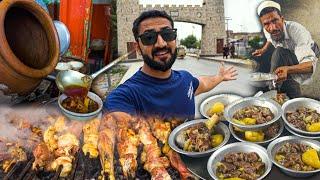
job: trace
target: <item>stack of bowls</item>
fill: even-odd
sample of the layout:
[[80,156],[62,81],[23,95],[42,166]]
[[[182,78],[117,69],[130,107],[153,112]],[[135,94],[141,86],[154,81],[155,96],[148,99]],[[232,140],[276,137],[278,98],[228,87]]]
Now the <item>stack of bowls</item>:
[[[226,108],[224,112],[224,116],[229,123],[229,128],[231,133],[237,140],[245,142],[249,142],[247,140],[243,139],[236,134],[234,130],[234,128],[236,128],[242,131],[263,131],[267,128],[274,124],[279,123],[279,130],[275,136],[271,138],[264,141],[256,142],[254,142],[260,145],[266,145],[272,141],[273,140],[280,136],[284,128],[283,122],[281,120],[282,110],[280,105],[271,99],[259,97],[247,97],[249,98],[244,98],[236,101],[232,103]],[[269,108],[272,113],[274,117],[269,121],[263,124],[247,125],[240,124],[236,122],[233,120],[233,116],[237,111],[249,106],[254,106],[252,105],[263,107],[265,107]]]
[[294,98],[296,99],[292,99],[284,103],[282,106],[283,113],[282,114],[282,120],[283,118],[285,124],[285,128],[292,134],[296,136],[308,139],[313,139],[320,140],[320,131],[318,132],[309,132],[305,130],[302,130],[296,127],[288,121],[286,115],[288,111],[295,111],[299,108],[305,107],[310,109],[315,110],[320,114],[320,102],[313,99],[307,98]]

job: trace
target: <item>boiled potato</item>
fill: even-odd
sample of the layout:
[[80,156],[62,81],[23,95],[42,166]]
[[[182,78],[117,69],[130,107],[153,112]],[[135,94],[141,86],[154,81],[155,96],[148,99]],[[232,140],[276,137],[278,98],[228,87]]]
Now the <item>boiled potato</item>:
[[259,142],[264,141],[264,133],[261,131],[245,131],[245,138],[247,141],[254,142]]
[[243,125],[246,125],[245,122],[241,121],[242,120],[232,119],[235,123]]
[[306,164],[314,168],[315,168],[319,169],[320,167],[320,162],[319,158],[318,153],[315,149],[311,148],[313,149],[308,149],[307,151],[302,154],[302,161]]
[[252,118],[244,118],[240,120],[234,119],[233,120],[233,121],[239,124],[246,125],[255,125],[256,123],[256,119]]
[[217,113],[222,113],[224,111],[224,107],[225,108],[223,103],[219,102],[215,102],[211,107],[209,110],[209,114],[211,115]]
[[245,118],[241,120],[247,125],[255,125],[256,123],[256,119],[252,118]]
[[212,135],[211,138],[211,144],[214,148],[215,147],[219,146],[222,142],[224,138],[223,139],[223,135],[219,134],[214,134],[216,135]]
[[320,132],[320,122],[316,122],[318,123],[314,123],[310,125],[308,125],[306,126],[306,130],[310,132]]
[[284,158],[285,160],[285,156],[281,155],[276,155],[275,158],[278,162],[283,160]]

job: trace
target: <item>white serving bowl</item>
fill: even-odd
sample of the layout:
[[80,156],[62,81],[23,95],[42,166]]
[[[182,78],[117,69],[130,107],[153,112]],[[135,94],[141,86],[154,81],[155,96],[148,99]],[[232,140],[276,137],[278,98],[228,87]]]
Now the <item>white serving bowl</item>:
[[103,103],[100,97],[97,95],[91,92],[88,92],[88,97],[97,103],[98,103],[99,108],[95,111],[90,113],[78,113],[70,111],[66,109],[62,106],[62,101],[68,97],[64,94],[60,95],[58,99],[58,104],[63,114],[66,116],[71,120],[76,120],[83,121],[90,120],[98,116],[101,112],[103,107]]

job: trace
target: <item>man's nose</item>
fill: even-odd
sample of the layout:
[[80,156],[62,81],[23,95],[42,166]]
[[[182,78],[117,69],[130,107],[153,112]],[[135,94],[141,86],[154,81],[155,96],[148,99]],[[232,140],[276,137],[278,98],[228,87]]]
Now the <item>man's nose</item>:
[[157,40],[155,46],[156,47],[157,47],[161,48],[166,46],[167,44],[168,43],[164,40],[163,39],[161,35],[159,34],[158,33]]
[[276,24],[272,23],[270,23],[269,28],[270,32],[272,32],[276,30],[278,30]]

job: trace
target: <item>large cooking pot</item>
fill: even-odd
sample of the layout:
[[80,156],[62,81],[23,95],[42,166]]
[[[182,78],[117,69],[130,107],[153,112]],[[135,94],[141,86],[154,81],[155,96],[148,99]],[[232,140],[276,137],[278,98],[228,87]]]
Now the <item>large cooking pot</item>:
[[59,55],[59,42],[57,33],[54,26],[53,22],[47,12],[33,0],[4,0],[0,2],[0,83],[7,85],[9,89],[7,93],[11,93],[26,94],[34,90],[41,81],[41,80],[53,71],[58,61]]

